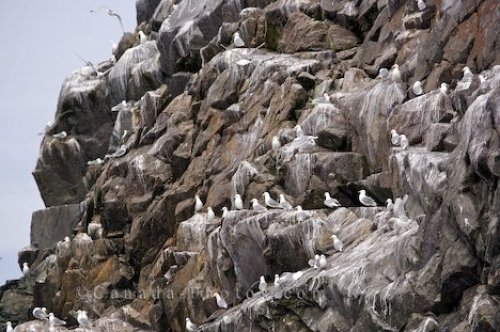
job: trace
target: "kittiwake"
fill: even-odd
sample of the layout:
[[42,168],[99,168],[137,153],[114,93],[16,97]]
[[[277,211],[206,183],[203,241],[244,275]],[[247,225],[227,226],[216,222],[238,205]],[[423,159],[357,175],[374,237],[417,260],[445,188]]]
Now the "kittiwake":
[[359,193],[359,200],[363,205],[368,206],[373,206],[373,207],[377,206],[377,204],[374,199],[367,195],[365,190],[360,190]]

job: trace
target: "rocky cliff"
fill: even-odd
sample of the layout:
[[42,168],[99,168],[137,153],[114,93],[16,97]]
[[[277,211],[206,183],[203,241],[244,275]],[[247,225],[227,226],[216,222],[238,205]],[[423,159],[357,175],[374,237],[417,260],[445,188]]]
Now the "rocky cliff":
[[[46,321],[32,321],[31,309],[42,305],[68,323],[55,331],[77,328],[75,311],[86,310],[93,323],[93,331],[186,331],[186,317],[204,331],[500,331],[500,8],[498,0],[204,0],[137,0],[137,32],[124,34],[111,60],[73,72],[63,83],[53,125],[47,129],[33,174],[47,209],[33,213],[30,245],[19,253],[19,263],[27,262],[31,270],[22,278],[0,287],[0,325],[11,320],[19,331],[47,331]],[[279,193],[294,206],[301,205],[304,210],[288,209],[252,210],[252,197],[264,205],[263,192],[278,200]],[[363,206],[357,193],[364,188],[378,206]],[[391,144],[391,129],[406,137],[409,146]],[[324,204],[325,191],[338,200],[341,207],[327,208]],[[195,194],[205,203],[195,214]],[[243,209],[236,209],[235,194],[243,199]],[[216,291],[227,301],[227,310],[215,296]],[[343,243],[343,250],[334,245],[333,234]],[[231,210],[221,217],[224,205]]]

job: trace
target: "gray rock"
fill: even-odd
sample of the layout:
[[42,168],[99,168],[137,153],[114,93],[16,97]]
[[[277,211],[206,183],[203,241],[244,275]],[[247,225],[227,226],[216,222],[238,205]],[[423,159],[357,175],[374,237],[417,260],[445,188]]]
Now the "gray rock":
[[31,223],[31,244],[36,246],[41,249],[45,249],[52,248],[55,243],[63,240],[66,236],[70,236],[73,234],[73,230],[79,221],[82,214],[81,208],[79,204],[71,204],[52,207],[46,209],[33,212]]

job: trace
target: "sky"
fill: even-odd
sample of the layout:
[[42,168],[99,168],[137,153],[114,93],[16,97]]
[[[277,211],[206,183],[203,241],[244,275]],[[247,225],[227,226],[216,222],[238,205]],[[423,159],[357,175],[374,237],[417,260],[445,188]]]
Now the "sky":
[[53,120],[60,88],[65,77],[83,65],[77,54],[89,61],[100,62],[111,57],[111,41],[117,42],[123,33],[116,18],[108,16],[103,10],[90,15],[89,11],[105,5],[121,15],[126,31],[133,31],[136,26],[135,0],[86,0],[7,1],[1,0],[0,5],[0,29],[4,32],[0,49],[0,114],[2,121],[2,128],[0,132],[0,153],[2,157],[0,165],[0,228],[2,236],[0,240],[0,286],[7,280],[20,278],[22,274],[17,264],[17,254],[20,249],[28,245],[32,211],[45,208],[31,173],[35,167],[41,140],[39,134],[48,122]]

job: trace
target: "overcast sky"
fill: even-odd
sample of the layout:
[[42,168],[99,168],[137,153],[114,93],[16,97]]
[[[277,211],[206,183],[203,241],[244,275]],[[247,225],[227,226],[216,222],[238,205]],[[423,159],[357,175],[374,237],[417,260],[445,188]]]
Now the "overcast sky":
[[124,26],[127,31],[135,30],[136,24],[135,0],[84,0],[8,1],[0,0],[0,27],[3,36],[0,48],[0,113],[3,127],[0,131],[0,152],[2,156],[0,166],[0,228],[2,236],[0,243],[0,286],[8,279],[19,278],[21,273],[17,264],[17,252],[23,247],[29,244],[29,238],[31,215],[33,211],[44,207],[31,173],[35,165],[41,140],[37,133],[41,132],[48,121],[53,121],[57,100],[63,80],[70,72],[81,67],[82,63],[75,53],[93,62],[98,62],[109,58],[111,54],[111,41],[118,41],[122,34],[118,21],[102,12],[90,15],[89,10],[104,6],[110,7],[122,16]]

